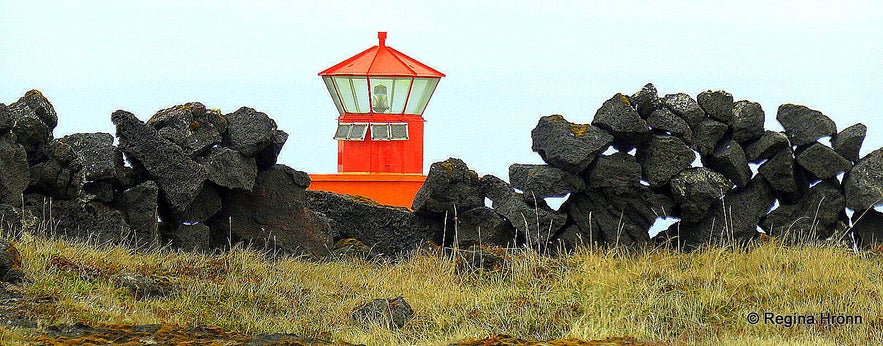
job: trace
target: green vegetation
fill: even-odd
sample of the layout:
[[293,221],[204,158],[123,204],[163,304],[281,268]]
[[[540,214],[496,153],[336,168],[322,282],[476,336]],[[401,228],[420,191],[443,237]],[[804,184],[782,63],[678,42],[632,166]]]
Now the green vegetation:
[[[21,286],[22,306],[41,327],[79,322],[91,324],[167,324],[187,326],[199,323],[242,334],[283,333],[369,345],[436,345],[503,334],[529,340],[564,339],[598,340],[613,337],[633,337],[640,341],[670,344],[883,344],[883,257],[878,253],[859,253],[833,246],[785,246],[772,242],[739,249],[709,248],[688,254],[659,249],[630,252],[619,250],[586,250],[553,259],[527,250],[508,250],[507,262],[500,271],[464,270],[461,261],[423,251],[399,262],[367,261],[358,259],[318,262],[295,258],[272,258],[272,254],[236,249],[225,254],[203,255],[163,249],[144,253],[113,246],[98,246],[25,235],[16,240],[29,282]],[[348,317],[352,308],[370,299],[403,296],[415,310],[415,317],[400,330],[358,327]],[[862,324],[791,325],[765,323],[749,324],[745,317],[752,312],[770,312],[783,316],[827,313],[861,316]],[[168,290],[167,294],[137,296],[116,278],[121,274],[157,278]],[[26,343],[40,333],[42,329],[0,328],[0,343]]]

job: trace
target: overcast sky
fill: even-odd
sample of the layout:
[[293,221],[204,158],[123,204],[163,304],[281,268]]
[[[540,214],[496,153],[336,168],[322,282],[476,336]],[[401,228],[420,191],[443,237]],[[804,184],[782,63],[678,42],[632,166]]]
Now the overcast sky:
[[561,114],[573,122],[589,123],[598,107],[616,92],[630,94],[652,81],[661,94],[724,89],[740,99],[760,102],[767,116],[767,128],[780,129],[774,114],[781,103],[799,103],[824,112],[842,128],[863,121],[869,128],[862,155],[883,145],[883,7],[879,1],[546,1],[517,2],[469,1],[101,1],[28,1],[0,0],[0,103],[12,103],[30,89],[40,89],[60,114],[55,137],[77,132],[115,132],[109,116],[116,109],[128,109],[144,121],[159,109],[195,100],[229,113],[244,105],[269,114],[290,136],[279,162],[312,173],[336,172],[336,142],[332,139],[338,114],[317,73],[377,43],[376,31],[389,31],[387,44],[447,74],[427,108],[425,167],[449,157],[459,157],[480,174],[494,174],[506,179],[510,163],[541,163],[539,156],[531,152],[530,132],[541,115]]

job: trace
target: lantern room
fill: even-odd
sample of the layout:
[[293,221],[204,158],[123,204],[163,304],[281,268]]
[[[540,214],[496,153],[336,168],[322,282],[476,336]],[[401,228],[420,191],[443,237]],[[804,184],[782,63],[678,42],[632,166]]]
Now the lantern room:
[[[332,135],[338,146],[337,165],[338,175],[312,175],[315,189],[366,196],[387,204],[408,206],[425,178],[423,174],[424,113],[439,81],[444,74],[386,45],[387,32],[378,32],[378,44],[326,69],[319,73],[338,113],[337,126]],[[394,186],[406,186],[406,191],[395,190]],[[356,179],[355,173],[367,174]]]
[[333,138],[338,141],[338,172],[376,172],[421,174],[423,167],[423,113],[440,79],[444,74],[386,45],[386,32],[378,32],[378,44],[319,73],[339,114],[337,127]]

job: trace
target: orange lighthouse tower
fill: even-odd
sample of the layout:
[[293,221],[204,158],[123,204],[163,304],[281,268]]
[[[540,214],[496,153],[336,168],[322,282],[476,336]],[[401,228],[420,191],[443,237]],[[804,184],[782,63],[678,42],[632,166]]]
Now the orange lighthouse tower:
[[423,173],[424,111],[440,79],[444,74],[386,45],[386,32],[378,32],[378,44],[319,73],[339,113],[337,128],[333,138],[338,141],[338,174],[313,174],[310,189],[364,196],[383,204],[410,207],[413,198],[425,179]]

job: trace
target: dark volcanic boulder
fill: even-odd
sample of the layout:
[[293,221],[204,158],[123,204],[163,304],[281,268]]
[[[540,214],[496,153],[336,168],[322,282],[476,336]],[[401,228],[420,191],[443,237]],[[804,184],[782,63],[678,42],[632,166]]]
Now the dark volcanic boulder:
[[158,207],[159,189],[155,182],[151,181],[146,182],[126,190],[121,193],[117,206],[124,214],[136,242],[135,246],[140,246],[144,245],[149,246],[160,245],[160,236],[158,218]]
[[412,209],[419,213],[441,216],[446,215],[454,215],[455,211],[460,212],[479,207],[484,205],[484,200],[480,191],[478,175],[467,166],[462,160],[455,158],[450,158],[444,161],[433,163],[424,183],[415,195],[412,205]]
[[863,248],[871,248],[883,245],[883,213],[877,211],[873,209],[870,209],[865,212],[855,212],[852,218],[853,225],[852,232],[855,238],[857,244]]
[[209,183],[205,183],[191,204],[187,206],[183,212],[179,213],[174,213],[175,219],[180,222],[193,223],[206,221],[222,209],[222,198],[217,187],[213,184]]
[[707,168],[701,167],[687,168],[671,180],[671,192],[674,200],[681,211],[680,216],[686,222],[697,222],[702,220],[713,203],[732,189],[732,182],[721,174]]
[[859,123],[846,128],[832,138],[832,145],[834,150],[841,156],[853,162],[858,161],[861,147],[865,138],[867,127],[863,124]]
[[198,158],[196,161],[205,166],[207,173],[208,180],[220,186],[230,189],[252,190],[258,171],[254,158],[247,157],[239,152],[225,147],[213,147],[206,156]]
[[638,161],[642,166],[643,178],[648,181],[651,187],[657,187],[666,185],[671,178],[690,166],[695,159],[695,153],[682,141],[676,137],[665,135],[653,135],[649,142],[638,149],[636,157]]
[[29,185],[30,174],[28,166],[27,155],[25,149],[20,145],[12,140],[11,136],[0,136],[0,203],[4,202],[8,203],[20,201],[21,195]]
[[779,238],[787,238],[792,241],[808,241],[827,238],[833,234],[838,221],[845,217],[845,199],[839,182],[834,179],[829,179],[821,182],[812,187],[806,195],[798,204],[783,204],[768,214],[761,222],[761,226],[767,234]]
[[732,139],[742,144],[759,138],[764,135],[765,114],[760,104],[758,103],[743,100],[735,103],[732,110],[733,117],[732,120],[732,131],[733,129]]
[[473,246],[513,246],[516,242],[515,231],[511,223],[501,216],[493,209],[486,207],[480,207],[459,213],[457,221],[450,217],[447,222],[446,230],[443,239],[436,239],[437,242],[446,246],[451,246],[456,245],[461,248],[467,248]]
[[[21,256],[19,252],[12,242],[4,238],[0,238],[0,282],[18,283],[24,281],[24,274],[22,270],[22,265]],[[5,320],[8,317],[4,317]]]
[[757,163],[762,161],[762,160],[771,158],[778,153],[787,148],[791,148],[791,146],[786,135],[782,133],[773,131],[765,131],[763,135],[756,140],[751,142],[744,147],[745,155],[749,162]]
[[201,102],[191,102],[160,110],[148,120],[147,124],[153,127],[166,139],[179,145],[186,155],[194,157],[207,151],[213,146],[221,143],[223,134],[227,131],[227,120],[216,110],[207,109]]
[[[52,140],[52,132],[30,109],[23,105],[18,105],[17,112],[12,113],[14,121],[12,129],[12,133],[15,135],[16,141],[24,147],[27,153],[29,164],[35,164],[45,160],[45,146]],[[14,104],[9,106],[9,109],[13,109]]]
[[599,128],[590,125],[570,123],[561,114],[541,117],[537,125],[531,132],[532,144],[532,150],[540,155],[545,162],[555,167],[574,173],[580,173],[597,157],[608,148],[613,139],[611,135]]
[[42,94],[39,90],[30,90],[15,103],[25,105],[33,111],[34,115],[47,127],[50,132],[56,127],[58,119],[57,114],[52,105]]
[[247,107],[242,107],[236,111],[224,116],[228,122],[228,128],[226,141],[232,149],[236,150],[247,156],[253,156],[260,152],[273,143],[276,136],[275,132],[277,128],[275,121],[268,117],[266,114]]
[[[679,93],[675,94],[669,94],[664,96],[661,101],[664,107],[670,110],[675,114],[683,118],[692,128],[701,121],[707,118],[706,117],[705,113],[700,106],[697,101],[687,94],[683,93]],[[697,132],[695,128],[693,132]]]
[[876,205],[883,205],[883,147],[870,153],[858,161],[851,171],[846,174],[844,181],[844,185],[847,202],[847,207],[856,211],[862,211]]
[[218,213],[208,222],[215,236],[222,236],[213,240],[215,246],[222,246],[227,243],[227,235],[231,236],[234,243],[239,241],[256,244],[267,244],[285,253],[310,255],[320,257],[326,255],[333,242],[329,225],[318,218],[306,205],[305,186],[302,176],[306,174],[283,165],[276,165],[258,174],[254,188],[250,191],[232,190],[225,196],[222,211]]
[[113,135],[106,133],[77,133],[60,138],[59,141],[70,146],[76,154],[80,157],[85,175],[85,180],[112,180],[116,178],[118,173],[118,169],[124,165],[122,153],[113,145],[114,139]]
[[800,151],[796,158],[797,163],[811,173],[818,179],[825,179],[833,177],[839,173],[848,170],[852,167],[852,163],[839,155],[832,149],[820,143],[817,142]]
[[712,155],[702,156],[703,165],[716,171],[721,173],[740,187],[747,185],[753,176],[742,148],[737,142],[727,139],[719,145]]
[[673,113],[669,109],[662,108],[654,111],[650,114],[647,120],[648,125],[655,131],[670,134],[681,139],[688,144],[692,142],[692,131],[686,121]]
[[389,256],[402,256],[429,240],[433,239],[442,232],[442,221],[420,217],[406,209],[380,205],[362,197],[336,194],[322,191],[306,191],[309,209],[321,214],[329,220],[332,231],[338,239],[351,238],[357,239],[372,248],[372,253],[377,253]]
[[209,252],[212,250],[212,236],[210,227],[203,223],[184,223],[177,226],[168,236],[175,248],[181,249],[186,251]]
[[375,326],[391,329],[401,329],[408,321],[412,319],[414,312],[411,306],[401,296],[391,299],[375,299],[369,302],[362,304],[354,309],[350,314],[350,318],[358,325],[368,328]]
[[120,110],[112,113],[112,120],[115,125],[121,150],[135,163],[146,170],[149,175],[154,178],[163,193],[164,198],[172,209],[182,211],[194,200],[207,176],[205,168],[188,157],[180,147],[160,136],[154,128],[143,123],[131,113]]
[[655,110],[661,107],[661,101],[658,97],[657,89],[655,87],[652,83],[648,83],[635,93],[629,98],[632,104],[641,116],[643,118],[647,118]]
[[762,177],[757,176],[745,186],[730,192],[724,198],[714,202],[706,217],[695,223],[681,221],[671,226],[666,232],[669,237],[680,235],[681,243],[690,248],[709,242],[713,244],[748,241],[757,234],[757,227],[762,217],[765,216],[775,201],[775,195]]
[[31,177],[29,191],[41,193],[45,195],[60,199],[72,199],[78,195],[82,189],[84,182],[83,166],[81,160],[70,145],[58,140],[54,140],[47,147],[47,160],[31,167]]
[[644,186],[637,186],[620,194],[615,194],[610,191],[589,189],[571,196],[561,207],[568,215],[572,224],[576,226],[577,230],[570,230],[568,238],[584,240],[586,244],[593,243],[611,246],[621,245],[628,246],[642,246],[648,243],[650,239],[648,232],[658,217],[667,217],[674,209],[674,201],[663,195],[654,193]]
[[620,193],[633,187],[639,185],[642,175],[642,168],[635,157],[627,153],[617,152],[610,155],[602,156],[596,160],[588,170],[585,179],[589,187],[593,189],[608,189],[617,193]]
[[697,101],[700,106],[708,116],[724,123],[731,123],[733,115],[733,97],[730,93],[721,90],[715,91],[708,90],[700,93],[697,97]]
[[625,95],[617,94],[605,102],[596,112],[591,124],[607,131],[614,137],[614,141],[617,145],[627,147],[635,146],[644,142],[649,138],[650,130],[646,122],[632,106],[629,99]]
[[[88,239],[99,243],[106,242],[118,244],[123,243],[129,243],[132,236],[130,229],[122,212],[97,201],[83,203],[77,200],[52,199],[51,203],[48,197],[35,194],[25,195],[24,202],[25,208],[35,215],[46,215],[42,222],[47,222],[53,226],[48,230],[52,235],[84,240]],[[51,208],[51,213],[47,211]]]
[[580,176],[548,165],[520,164],[514,164],[509,166],[509,179],[512,186],[522,191],[527,195],[532,195],[537,198],[556,197],[563,197],[569,193],[581,190],[585,185]]
[[276,164],[278,156],[280,153],[289,136],[285,131],[279,130],[275,130],[270,143],[267,147],[254,155],[254,158],[259,170],[264,170]]
[[0,102],[0,135],[3,135],[11,129],[13,125],[13,118],[11,112],[8,110],[6,105]]
[[718,143],[724,136],[728,130],[728,126],[726,124],[710,119],[704,119],[693,125],[693,137],[692,148],[694,149],[702,155],[709,155],[713,153]]
[[29,232],[33,233],[37,231],[41,220],[34,215],[30,210],[21,208],[21,195],[16,203],[20,207],[15,207],[8,204],[0,204],[0,229],[10,231],[14,231]]
[[806,188],[807,183],[799,174],[796,167],[792,149],[787,147],[758,167],[758,174],[762,175],[768,182],[773,190],[786,194],[792,194],[797,192]]
[[528,245],[536,249],[544,249],[553,235],[557,233],[563,227],[567,220],[567,216],[552,210],[539,201],[536,205],[530,205],[522,195],[515,192],[509,184],[495,176],[486,175],[481,178],[482,191],[492,202],[493,209],[508,220],[515,228],[519,235],[525,239]]
[[832,136],[836,134],[836,124],[829,118],[820,112],[801,105],[787,104],[779,106],[776,118],[783,127],[792,145],[801,146],[815,142],[819,138],[827,136]]

